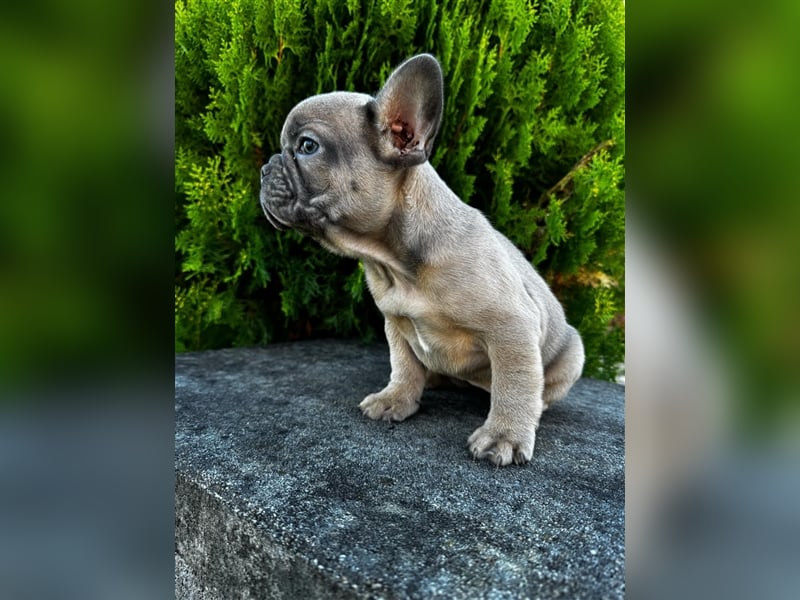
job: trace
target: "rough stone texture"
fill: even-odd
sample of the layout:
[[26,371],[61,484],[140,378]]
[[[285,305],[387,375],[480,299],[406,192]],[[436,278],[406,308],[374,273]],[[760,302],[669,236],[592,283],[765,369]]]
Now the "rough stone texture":
[[580,380],[567,397],[544,414],[538,433],[534,459],[529,465],[497,468],[487,462],[471,460],[465,439],[487,416],[490,396],[474,389],[425,391],[420,412],[401,424],[376,423],[362,416],[357,405],[366,394],[382,388],[389,376],[388,347],[351,342],[322,341],[176,355],[176,591],[179,598],[571,598],[618,598],[624,595],[624,387],[594,380]]

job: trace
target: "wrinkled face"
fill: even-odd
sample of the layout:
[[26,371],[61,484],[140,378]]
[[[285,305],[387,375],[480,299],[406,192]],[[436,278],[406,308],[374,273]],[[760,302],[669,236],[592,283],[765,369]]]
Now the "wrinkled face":
[[325,242],[325,232],[334,227],[352,234],[375,234],[386,228],[398,199],[402,200],[402,182],[409,168],[422,164],[428,160],[441,119],[443,103],[443,82],[441,68],[433,56],[422,54],[407,60],[394,71],[376,96],[346,92],[336,92],[314,96],[298,104],[288,115],[281,134],[281,151],[262,167],[260,202],[269,221],[278,229],[292,228]]
[[312,97],[298,104],[288,115],[281,134],[281,153],[275,155],[262,167],[260,201],[263,209],[271,224],[278,229],[291,228],[314,237],[322,237],[327,226],[337,225],[358,231],[370,231],[382,219],[391,195],[387,191],[392,170],[375,159],[374,142],[377,132],[374,122],[374,100],[368,95],[337,92]]

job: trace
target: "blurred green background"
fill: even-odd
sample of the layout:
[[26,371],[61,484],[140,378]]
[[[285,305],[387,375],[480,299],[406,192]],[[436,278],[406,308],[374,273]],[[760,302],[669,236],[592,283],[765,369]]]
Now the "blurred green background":
[[796,422],[800,397],[800,174],[800,111],[796,109],[800,85],[800,36],[800,3],[770,0],[755,7],[748,4],[714,1],[635,4],[627,9],[634,24],[627,32],[628,53],[629,145],[628,211],[639,219],[645,235],[664,248],[685,279],[701,326],[710,333],[731,386],[731,407],[740,428],[750,434]]
[[38,2],[4,7],[0,21],[0,195],[0,389],[9,391],[23,387],[56,387],[67,381],[170,369],[172,318],[170,309],[172,273],[172,210],[168,193],[172,147],[172,31],[168,20],[154,26],[158,13],[150,7],[124,2],[109,8],[93,0]]
[[626,9],[628,140],[627,231],[639,244],[628,244],[626,413],[626,556],[627,590],[632,596],[676,598],[790,598],[797,594],[800,487],[800,227],[800,113],[797,109],[800,86],[800,3],[788,0],[767,0],[761,3],[679,0],[632,3]]

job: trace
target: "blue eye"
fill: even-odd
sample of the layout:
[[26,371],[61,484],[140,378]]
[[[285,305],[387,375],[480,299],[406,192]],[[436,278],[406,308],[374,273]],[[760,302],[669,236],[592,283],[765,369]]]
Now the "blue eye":
[[319,148],[319,144],[311,138],[305,137],[301,137],[299,140],[298,151],[297,149],[298,154],[307,155],[311,155],[315,153]]

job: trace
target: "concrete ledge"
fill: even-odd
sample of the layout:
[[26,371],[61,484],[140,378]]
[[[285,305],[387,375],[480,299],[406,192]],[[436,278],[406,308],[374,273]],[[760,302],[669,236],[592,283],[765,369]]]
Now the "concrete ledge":
[[336,341],[316,341],[265,347],[179,354],[176,359],[176,596],[190,599],[231,598],[621,598],[624,594],[624,387],[603,382],[581,379],[567,398],[544,414],[533,460],[528,466],[499,468],[470,459],[465,439],[486,418],[489,395],[474,390],[426,391],[419,413],[400,425],[369,421],[360,414],[358,401],[385,385],[390,371],[386,346]]

